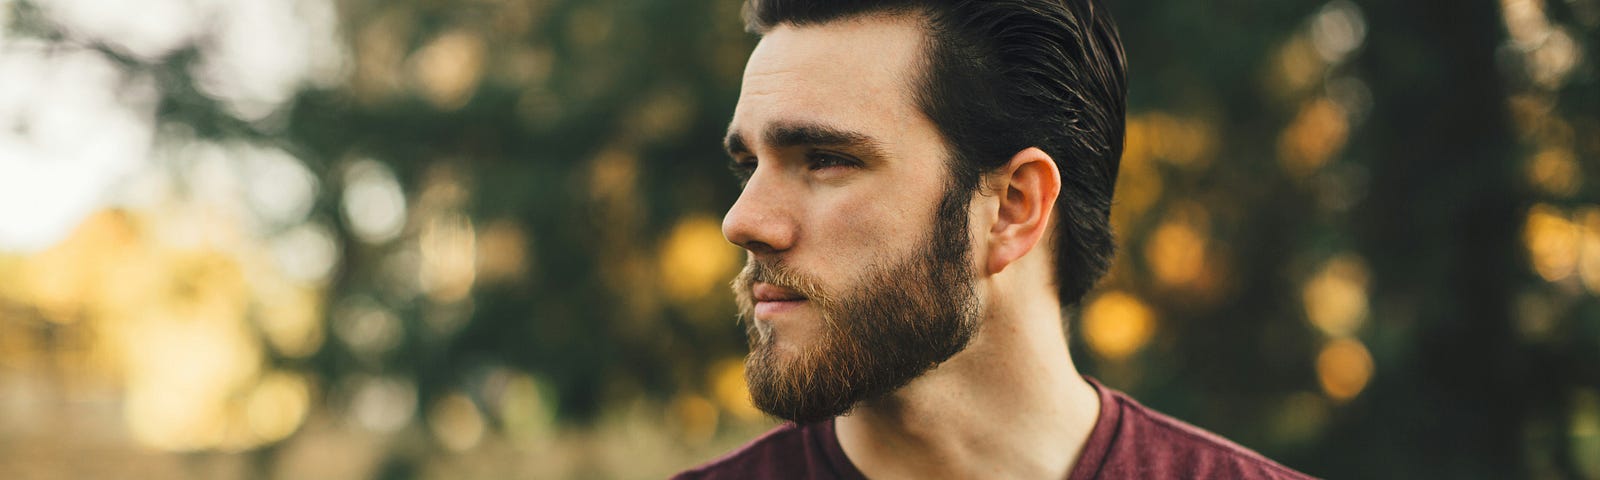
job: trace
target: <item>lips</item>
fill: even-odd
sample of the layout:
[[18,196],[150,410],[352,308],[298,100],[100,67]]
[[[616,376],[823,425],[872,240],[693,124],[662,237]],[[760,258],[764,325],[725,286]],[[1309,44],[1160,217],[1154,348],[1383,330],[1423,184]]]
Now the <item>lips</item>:
[[758,283],[753,286],[752,292],[755,302],[786,302],[801,301],[806,299],[806,297],[793,290],[765,283]]

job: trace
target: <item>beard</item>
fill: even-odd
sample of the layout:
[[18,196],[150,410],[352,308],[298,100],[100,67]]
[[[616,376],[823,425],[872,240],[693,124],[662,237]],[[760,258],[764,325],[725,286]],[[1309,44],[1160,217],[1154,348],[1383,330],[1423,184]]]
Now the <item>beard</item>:
[[[885,397],[965,349],[978,329],[978,313],[966,209],[969,197],[950,187],[941,199],[929,237],[916,252],[900,260],[882,263],[870,262],[853,285],[837,293],[827,291],[814,278],[775,262],[764,262],[752,257],[733,283],[751,350],[746,360],[746,378],[754,405],[770,415],[802,425],[843,415],[862,402]],[[776,347],[778,332],[753,318],[753,285],[756,281],[795,290],[820,312],[824,324],[820,337],[785,354]]]

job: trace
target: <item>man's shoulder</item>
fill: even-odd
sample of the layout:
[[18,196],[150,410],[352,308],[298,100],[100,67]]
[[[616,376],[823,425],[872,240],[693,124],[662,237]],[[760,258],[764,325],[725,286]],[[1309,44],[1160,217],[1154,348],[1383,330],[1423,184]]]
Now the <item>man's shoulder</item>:
[[786,423],[771,430],[733,451],[699,466],[675,475],[672,480],[698,480],[764,478],[825,478],[815,475],[821,454],[807,435],[809,429],[817,426],[801,427],[791,423]]
[[1314,478],[1284,466],[1257,453],[1211,432],[1153,410],[1118,392],[1112,391],[1108,397],[1119,404],[1120,419],[1116,436],[1119,440],[1106,453],[1107,457],[1097,478],[1170,478],[1176,476],[1196,478],[1271,479],[1307,479]]

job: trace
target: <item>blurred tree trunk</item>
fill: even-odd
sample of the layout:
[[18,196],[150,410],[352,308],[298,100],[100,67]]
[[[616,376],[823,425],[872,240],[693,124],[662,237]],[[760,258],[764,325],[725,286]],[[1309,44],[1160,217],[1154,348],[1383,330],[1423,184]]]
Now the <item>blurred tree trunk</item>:
[[1366,1],[1372,32],[1360,69],[1371,82],[1375,108],[1356,148],[1369,160],[1371,191],[1355,215],[1362,247],[1374,268],[1372,303],[1377,323],[1372,347],[1379,360],[1367,426],[1350,425],[1335,451],[1362,452],[1368,458],[1328,460],[1353,478],[1517,478],[1523,476],[1522,421],[1527,409],[1523,360],[1517,351],[1511,316],[1512,295],[1524,278],[1517,259],[1522,202],[1506,105],[1507,91],[1494,57],[1504,38],[1499,7],[1494,0],[1423,0],[1402,2]]

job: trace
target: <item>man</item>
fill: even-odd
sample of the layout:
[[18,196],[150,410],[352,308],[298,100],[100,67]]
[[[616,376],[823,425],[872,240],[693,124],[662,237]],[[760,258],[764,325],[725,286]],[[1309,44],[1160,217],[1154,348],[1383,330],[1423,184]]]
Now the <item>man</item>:
[[1108,216],[1123,138],[1125,85],[1122,48],[1105,8],[1086,0],[947,0],[943,1],[751,0],[746,4],[747,26],[763,36],[748,62],[726,143],[744,191],[723,222],[725,237],[749,251],[747,267],[733,283],[752,344],[746,373],[754,404],[789,422],[734,452],[676,478],[1029,478],[1306,478],[1242,447],[1151,410],[1078,374],[1065,343],[1062,307],[1077,302],[1108,267],[1113,245]]

